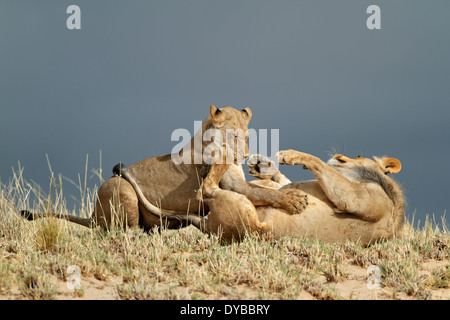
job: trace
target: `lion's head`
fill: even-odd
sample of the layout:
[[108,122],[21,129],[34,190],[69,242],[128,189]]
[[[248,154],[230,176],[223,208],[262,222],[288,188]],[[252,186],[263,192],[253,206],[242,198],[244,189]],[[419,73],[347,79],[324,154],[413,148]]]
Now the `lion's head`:
[[394,174],[400,172],[402,167],[401,163],[398,159],[387,157],[374,157],[374,160],[365,157],[359,156],[352,158],[346,156],[341,154],[335,154],[332,158],[328,160],[327,164],[343,174],[349,178],[357,178],[359,170],[354,170],[359,167],[362,167],[373,170],[377,172],[385,175],[390,174]]
[[360,156],[353,158],[348,157],[341,154],[337,154],[328,160],[327,164],[351,180],[356,180],[375,183],[381,186],[384,191],[397,207],[403,208],[404,202],[403,194],[400,186],[387,176],[389,174],[394,174],[400,172],[402,167],[401,163],[398,159],[387,157],[374,157],[374,160]]
[[208,159],[204,162],[212,162],[212,158],[216,157],[216,152],[220,149],[223,163],[240,163],[246,159],[249,155],[248,139],[249,135],[248,125],[252,115],[251,109],[247,107],[241,110],[238,110],[228,106],[221,108],[216,108],[213,104],[210,107],[210,118],[211,124],[204,134],[204,142],[212,141],[204,148],[204,155]]

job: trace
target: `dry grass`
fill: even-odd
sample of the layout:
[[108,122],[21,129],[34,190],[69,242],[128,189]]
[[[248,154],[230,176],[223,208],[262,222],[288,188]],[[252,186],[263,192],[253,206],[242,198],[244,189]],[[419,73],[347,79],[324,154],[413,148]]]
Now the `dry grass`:
[[[30,205],[30,193],[40,189],[25,182],[20,168],[8,185],[0,184],[0,298],[5,299],[376,299],[449,299],[450,285],[449,239],[447,230],[440,230],[428,223],[419,231],[409,224],[405,225],[399,238],[364,248],[356,243],[336,244],[332,245],[313,240],[286,238],[279,240],[249,236],[240,244],[221,245],[216,237],[205,236],[193,227],[176,230],[164,230],[146,233],[139,229],[123,230],[116,228],[106,231],[96,229],[92,230],[53,218],[47,218],[29,222],[19,217],[16,211],[26,208],[41,212],[56,211],[70,213],[65,206],[61,180],[57,185],[52,177],[49,194],[35,193],[36,200]],[[96,190],[90,191],[85,188],[80,193],[83,205],[80,215],[90,215]],[[373,265],[379,267],[378,289],[368,289],[368,268]],[[68,285],[75,279],[68,266],[77,266],[80,273],[80,289],[71,289]]]

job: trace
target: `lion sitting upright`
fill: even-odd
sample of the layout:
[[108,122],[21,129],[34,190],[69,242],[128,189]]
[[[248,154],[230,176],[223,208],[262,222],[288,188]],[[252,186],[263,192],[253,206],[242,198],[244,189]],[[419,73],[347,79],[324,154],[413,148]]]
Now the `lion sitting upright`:
[[[270,160],[259,157],[250,157],[250,174],[263,180],[259,184],[271,188],[296,189],[304,193],[308,199],[306,207],[299,215],[289,215],[282,209],[264,205],[256,206],[243,196],[228,190],[223,190],[207,178],[203,187],[210,212],[203,222],[203,231],[219,234],[223,240],[229,241],[233,239],[240,240],[247,232],[270,233],[278,237],[284,236],[311,237],[327,242],[359,241],[363,246],[378,240],[392,238],[398,231],[404,218],[404,198],[402,190],[398,184],[386,175],[401,171],[401,164],[399,160],[387,157],[370,159],[362,157],[350,158],[340,154],[335,155],[326,163],[314,156],[293,150],[287,150],[277,153],[278,160],[281,164],[302,165],[313,172],[317,180],[296,182],[292,183],[278,171]],[[218,180],[225,169],[213,165],[210,178],[216,175],[214,180]],[[273,172],[262,172],[265,167]]]

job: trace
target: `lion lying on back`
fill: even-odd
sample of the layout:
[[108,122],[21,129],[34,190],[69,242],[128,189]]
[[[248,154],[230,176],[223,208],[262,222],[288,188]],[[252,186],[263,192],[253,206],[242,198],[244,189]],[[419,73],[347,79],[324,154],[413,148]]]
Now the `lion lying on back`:
[[[362,157],[350,158],[340,154],[334,156],[326,163],[315,156],[292,150],[278,152],[277,158],[281,164],[302,165],[313,172],[317,180],[289,183],[290,181],[276,170],[271,173],[261,173],[263,167],[276,168],[269,160],[250,163],[250,174],[263,180],[258,184],[273,188],[279,187],[299,190],[305,193],[309,202],[300,214],[290,215],[282,209],[265,206],[255,206],[243,195],[220,189],[218,185],[205,180],[203,192],[211,212],[204,220],[203,229],[207,232],[219,234],[223,240],[240,239],[248,232],[271,233],[277,237],[285,236],[314,237],[326,242],[359,241],[363,246],[378,240],[392,238],[400,228],[404,217],[404,198],[400,186],[386,174],[401,171],[401,162],[393,158],[374,158],[374,160]],[[213,165],[210,171],[211,178],[216,175],[215,181],[219,181],[224,168],[219,165]]]

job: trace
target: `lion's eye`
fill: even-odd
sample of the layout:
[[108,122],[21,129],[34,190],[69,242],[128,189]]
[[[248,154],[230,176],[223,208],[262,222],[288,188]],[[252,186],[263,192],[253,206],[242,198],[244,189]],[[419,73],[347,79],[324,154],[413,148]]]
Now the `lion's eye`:
[[340,158],[335,159],[340,163],[346,163],[346,161]]

